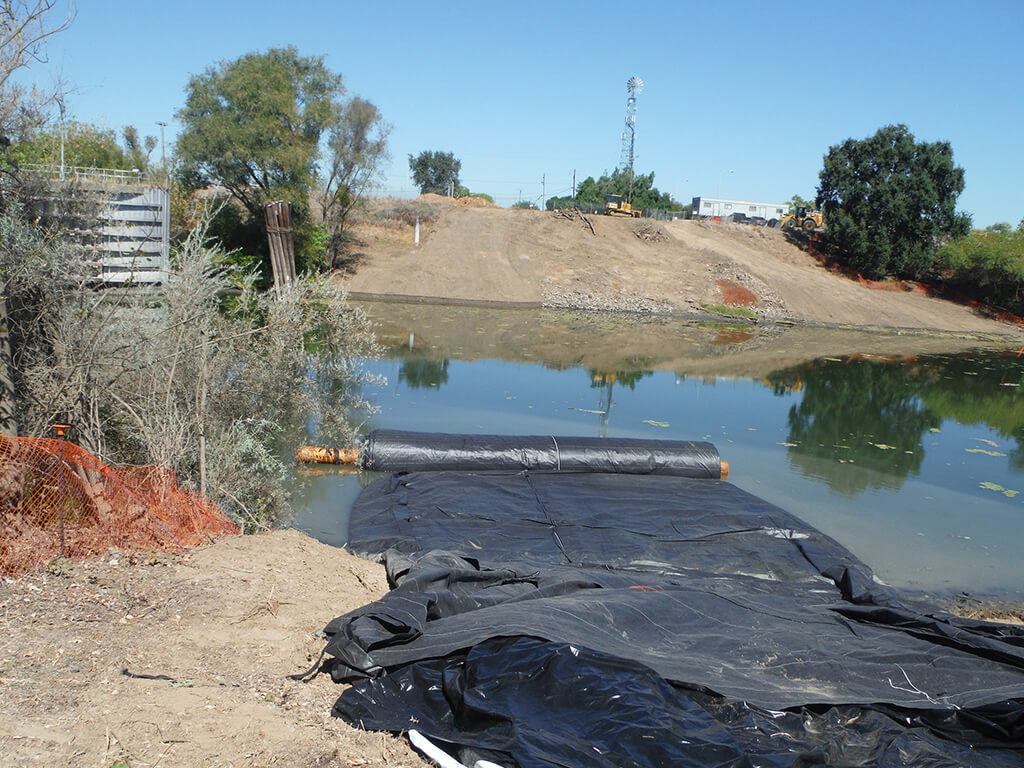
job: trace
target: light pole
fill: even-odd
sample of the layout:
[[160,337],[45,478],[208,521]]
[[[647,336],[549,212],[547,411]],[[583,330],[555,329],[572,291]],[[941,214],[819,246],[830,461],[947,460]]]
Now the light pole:
[[162,168],[165,174],[165,186],[169,186],[169,176],[166,164],[165,141],[165,130],[167,123],[163,121],[158,121],[157,124],[161,129],[161,158]]
[[[716,193],[716,197],[721,198],[721,190],[723,178],[726,172],[725,170],[720,172],[718,190]],[[729,169],[727,173],[732,174],[735,172],[734,169]]]

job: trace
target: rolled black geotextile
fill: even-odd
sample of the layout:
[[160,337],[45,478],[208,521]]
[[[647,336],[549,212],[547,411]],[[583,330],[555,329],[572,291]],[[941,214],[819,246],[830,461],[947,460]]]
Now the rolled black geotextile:
[[722,464],[717,448],[709,442],[563,436],[517,436],[426,433],[396,430],[375,430],[369,434],[361,450],[360,460],[362,468],[373,471],[400,472],[436,471],[541,470],[546,471],[665,475],[698,478],[721,478]]

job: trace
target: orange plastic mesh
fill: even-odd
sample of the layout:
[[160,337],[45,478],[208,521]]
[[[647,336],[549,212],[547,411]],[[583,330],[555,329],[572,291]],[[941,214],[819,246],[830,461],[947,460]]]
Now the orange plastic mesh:
[[113,549],[128,551],[176,550],[198,544],[213,536],[239,533],[238,527],[203,496],[180,489],[171,470],[154,466],[109,466],[84,449],[60,439],[40,438],[13,438],[0,436],[0,575],[12,575],[34,570],[60,556],[72,558],[101,554]]

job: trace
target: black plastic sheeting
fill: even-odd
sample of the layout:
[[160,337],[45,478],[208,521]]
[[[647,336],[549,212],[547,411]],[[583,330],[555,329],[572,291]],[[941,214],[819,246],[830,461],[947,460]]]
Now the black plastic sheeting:
[[349,549],[385,561],[393,590],[380,600],[329,623],[326,667],[337,681],[353,682],[336,703],[334,714],[368,728],[397,731],[415,728],[447,748],[467,766],[482,757],[506,766],[1018,766],[1024,764],[1024,629],[956,618],[878,584],[866,566],[838,543],[779,508],[722,481],[606,474],[427,472],[387,477],[366,489],[353,508]]
[[414,432],[397,430],[375,430],[368,435],[360,452],[362,468],[372,471],[403,472],[450,470],[471,471],[496,470],[538,470],[568,472],[597,472],[670,475],[692,477],[719,478],[721,474],[721,459],[715,446],[708,442],[551,436],[470,435]]

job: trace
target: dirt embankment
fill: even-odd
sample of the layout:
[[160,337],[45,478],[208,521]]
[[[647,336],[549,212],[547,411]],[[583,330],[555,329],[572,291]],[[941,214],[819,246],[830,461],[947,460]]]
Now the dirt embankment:
[[311,667],[325,642],[314,634],[332,618],[374,600],[387,590],[384,568],[320,543],[292,530],[254,536],[232,536],[180,555],[107,555],[88,562],[56,563],[50,570],[0,582],[0,766],[257,766],[311,766],[417,768],[427,765],[400,738],[357,730],[330,716],[331,707],[342,689],[323,674],[304,684],[287,678]]
[[971,308],[919,294],[874,290],[824,267],[811,255],[787,240],[781,231],[742,225],[692,221],[659,222],[607,216],[569,217],[550,212],[448,204],[431,199],[436,218],[421,230],[421,245],[413,245],[413,226],[390,230],[385,238],[371,226],[355,227],[362,240],[360,260],[353,272],[340,278],[356,297],[411,297],[468,302],[650,312],[699,313],[717,305],[745,307],[764,319],[837,326],[944,330],[965,333],[1015,334],[1019,328],[982,316]]

